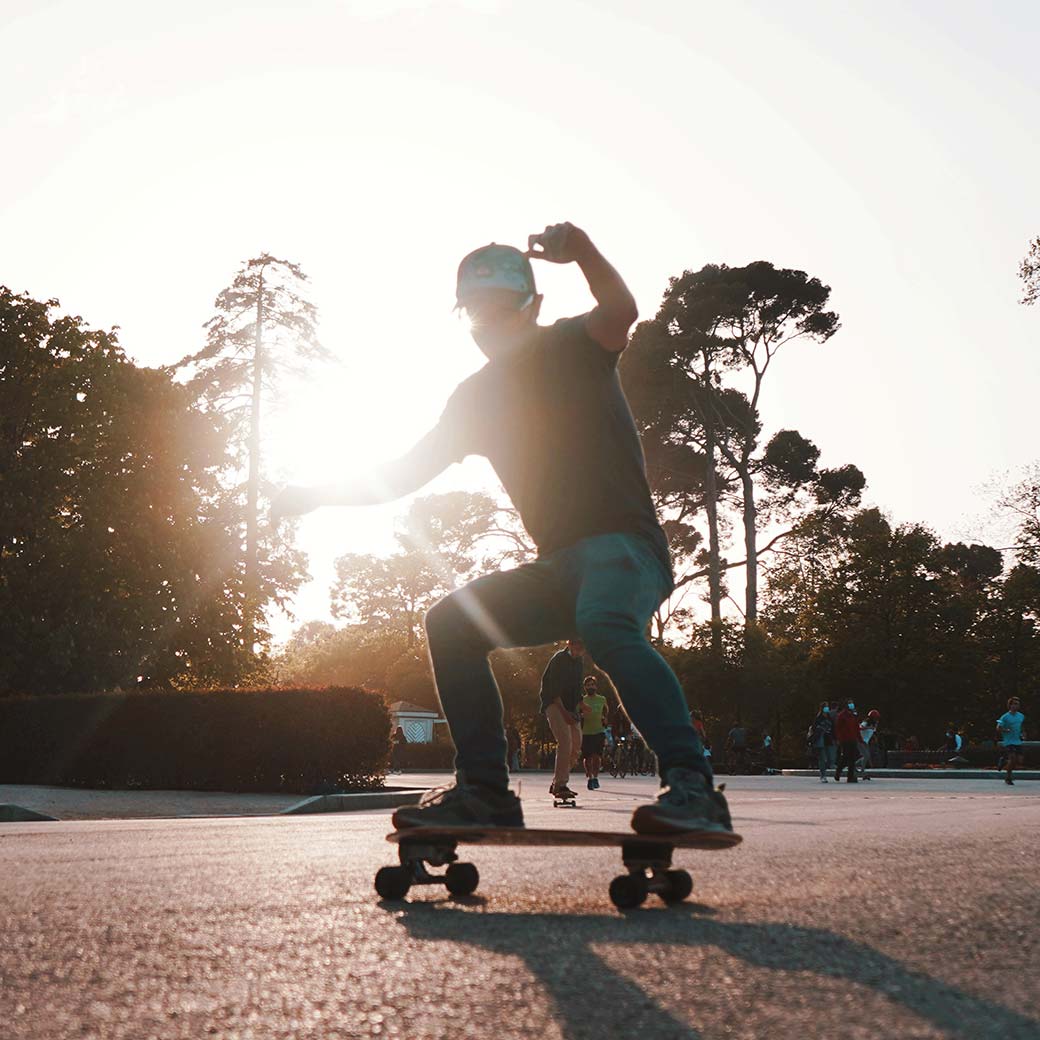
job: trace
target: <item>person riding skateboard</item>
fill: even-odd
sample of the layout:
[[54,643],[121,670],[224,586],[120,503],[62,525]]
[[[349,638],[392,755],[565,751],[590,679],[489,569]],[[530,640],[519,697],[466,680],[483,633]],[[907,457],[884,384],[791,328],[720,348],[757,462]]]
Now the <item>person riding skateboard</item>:
[[570,639],[564,648],[553,655],[543,673],[540,692],[540,710],[545,716],[557,744],[554,767],[554,776],[549,790],[556,800],[573,800],[577,795],[569,786],[570,770],[575,761],[581,739],[581,731],[577,716],[578,706],[582,696],[583,658],[585,649],[580,640]]
[[[436,686],[456,748],[455,784],[427,792],[416,806],[397,809],[394,826],[523,826],[521,802],[508,788],[502,701],[487,659],[494,648],[543,645],[561,638],[582,638],[594,663],[612,679],[625,709],[657,755],[664,785],[656,801],[638,806],[630,822],[638,833],[675,833],[703,829],[732,830],[729,812],[690,720],[680,683],[645,634],[649,618],[674,588],[668,546],[650,496],[638,433],[616,370],[638,312],[627,285],[582,229],[562,222],[529,237],[527,251],[492,243],[465,255],[457,271],[456,302],[471,321],[471,335],[489,362],[455,388],[437,425],[404,456],[359,479],[323,486],[285,488],[272,505],[272,517],[305,513],[321,505],[358,505],[385,502],[419,489],[451,464],[474,454],[487,456],[539,551],[537,560],[507,571],[486,575],[449,594],[427,612],[425,624]],[[536,290],[531,260],[579,266],[596,304],[589,312],[541,327],[537,321],[543,297]]]
[[579,705],[582,721],[581,749],[588,790],[597,790],[600,786],[599,773],[606,737],[607,700],[598,691],[598,681],[595,675],[585,676],[583,684],[584,695]]

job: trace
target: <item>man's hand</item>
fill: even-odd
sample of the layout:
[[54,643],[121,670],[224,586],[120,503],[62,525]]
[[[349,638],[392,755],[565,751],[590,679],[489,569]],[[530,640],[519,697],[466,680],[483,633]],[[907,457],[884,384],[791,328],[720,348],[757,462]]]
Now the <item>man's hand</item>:
[[587,233],[568,222],[546,226],[542,233],[529,235],[527,257],[545,260],[553,263],[562,264],[579,261],[594,248]]
[[285,517],[305,514],[310,512],[322,504],[316,489],[310,487],[289,485],[277,494],[272,502],[270,509],[270,518],[272,523],[276,523]]

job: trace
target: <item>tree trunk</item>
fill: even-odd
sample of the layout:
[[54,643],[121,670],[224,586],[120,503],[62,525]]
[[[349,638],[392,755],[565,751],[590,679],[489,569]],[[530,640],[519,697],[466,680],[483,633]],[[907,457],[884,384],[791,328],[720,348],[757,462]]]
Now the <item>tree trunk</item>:
[[258,555],[258,502],[260,459],[260,410],[263,364],[263,308],[264,272],[260,267],[257,297],[252,395],[248,458],[247,511],[246,519],[247,527],[245,579],[246,595],[244,627],[247,651],[252,652],[255,642],[255,613],[259,600]]
[[722,659],[721,593],[721,571],[718,530],[717,499],[717,489],[715,465],[715,445],[714,422],[709,409],[705,409],[705,452],[706,456],[705,489],[706,508],[709,534],[709,595],[711,610],[711,637],[712,653],[717,661]]
[[745,630],[753,629],[757,623],[757,569],[756,524],[757,519],[753,480],[745,462],[739,469],[743,492],[743,519],[745,540],[746,566],[746,585]]

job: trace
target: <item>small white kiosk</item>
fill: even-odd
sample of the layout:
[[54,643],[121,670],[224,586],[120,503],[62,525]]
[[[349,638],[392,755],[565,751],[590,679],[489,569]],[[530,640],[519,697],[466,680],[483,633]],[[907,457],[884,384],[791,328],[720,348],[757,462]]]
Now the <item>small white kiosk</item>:
[[406,701],[397,701],[389,704],[393,728],[402,727],[407,743],[433,743],[434,725],[447,723],[437,712]]

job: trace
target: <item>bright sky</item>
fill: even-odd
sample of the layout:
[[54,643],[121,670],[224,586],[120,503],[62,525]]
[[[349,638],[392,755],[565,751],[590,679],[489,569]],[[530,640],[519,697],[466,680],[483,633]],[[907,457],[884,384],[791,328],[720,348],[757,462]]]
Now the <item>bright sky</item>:
[[[900,520],[924,520],[949,539],[982,534],[980,485],[995,474],[1034,460],[1040,311],[1018,306],[1017,264],[1040,229],[1040,71],[1035,52],[1040,6],[1031,2],[623,2],[612,0],[182,0],[174,6],[119,0],[0,0],[0,126],[6,157],[0,168],[0,282],[60,302],[95,326],[119,325],[127,354],[143,365],[165,364],[199,348],[213,299],[244,259],[265,250],[298,262],[309,274],[324,341],[342,361],[296,393],[270,428],[272,458],[288,479],[326,479],[403,451],[435,421],[449,392],[483,360],[451,312],[456,261],[490,239],[519,245],[547,223],[568,219],[584,227],[629,281],[645,318],[655,313],[669,275],[713,261],[739,265],[758,258],[806,270],[829,284],[844,327],[825,347],[795,345],[770,374],[762,405],[766,432],[795,427],[822,447],[824,466],[855,462],[868,474],[868,498]],[[385,551],[399,504],[371,511],[328,510],[305,519],[300,532],[316,580],[296,599],[299,620],[325,616],[332,563],[344,551]],[[578,270],[538,266],[546,320],[586,309],[588,301]],[[425,489],[474,488],[494,479],[483,463],[469,461]]]

